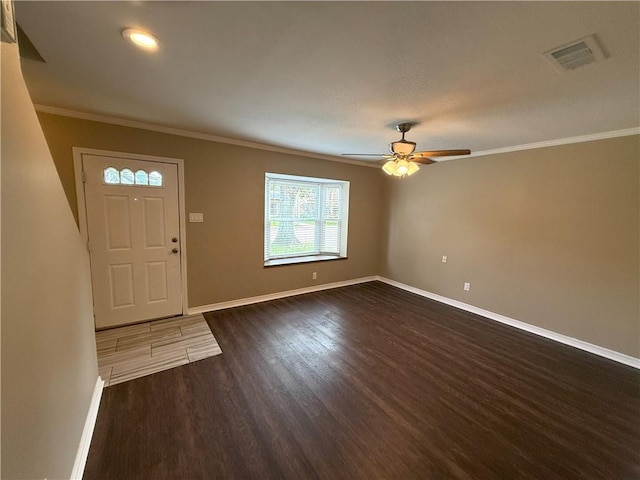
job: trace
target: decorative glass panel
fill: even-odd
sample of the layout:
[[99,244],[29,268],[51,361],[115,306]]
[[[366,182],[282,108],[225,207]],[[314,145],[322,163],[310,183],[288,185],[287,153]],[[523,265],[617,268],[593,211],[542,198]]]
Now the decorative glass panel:
[[107,167],[103,172],[103,176],[105,184],[119,184],[120,182],[120,176],[118,170],[113,167]]
[[154,171],[148,174],[143,170],[139,170],[134,173],[131,169],[125,168],[120,171],[111,166],[103,169],[103,180],[105,184],[119,185],[135,185],[161,187],[163,184],[163,178],[161,173]]
[[148,179],[148,174],[143,170],[138,170],[135,174],[135,184],[138,185],[147,185],[149,184]]
[[121,183],[124,185],[133,185],[134,183],[134,172],[129,169],[122,169],[120,173],[121,179]]
[[149,185],[152,186],[162,186],[162,174],[156,171],[152,171],[149,175]]

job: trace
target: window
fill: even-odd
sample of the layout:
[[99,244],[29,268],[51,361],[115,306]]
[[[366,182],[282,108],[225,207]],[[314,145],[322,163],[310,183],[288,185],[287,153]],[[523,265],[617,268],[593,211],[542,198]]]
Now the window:
[[349,192],[349,182],[336,180],[265,173],[265,209],[264,254],[265,266],[340,258],[346,257]]
[[134,173],[131,169],[125,168],[120,171],[113,167],[108,167],[103,170],[103,180],[105,184],[116,185],[139,185],[161,187],[163,182],[162,174],[156,171],[153,171],[148,174],[143,170],[139,170]]

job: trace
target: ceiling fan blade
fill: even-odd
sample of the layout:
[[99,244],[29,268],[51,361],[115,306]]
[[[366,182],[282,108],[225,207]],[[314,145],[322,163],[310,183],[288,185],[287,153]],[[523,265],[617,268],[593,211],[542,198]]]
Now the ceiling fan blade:
[[411,155],[414,157],[429,157],[452,156],[457,156],[468,155],[472,152],[468,149],[460,149],[456,150],[447,150],[427,151],[415,152]]
[[420,157],[416,158],[412,158],[411,161],[411,162],[428,165],[431,164],[436,163],[436,161],[430,158],[426,157]]

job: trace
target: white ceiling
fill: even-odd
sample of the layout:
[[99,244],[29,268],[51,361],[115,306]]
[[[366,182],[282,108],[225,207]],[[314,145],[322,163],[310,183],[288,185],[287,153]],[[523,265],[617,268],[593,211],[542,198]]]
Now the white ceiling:
[[[418,150],[465,148],[480,151],[638,127],[640,123],[640,2],[97,2],[16,2],[17,20],[47,63],[23,60],[23,69],[34,103],[328,155],[386,152],[387,144],[400,136],[392,126],[402,120],[419,122],[406,137],[418,143]],[[595,32],[610,58],[572,71],[560,72],[542,55],[546,51]],[[149,53],[136,49],[122,38],[120,31],[126,27],[141,27],[155,34],[162,42],[159,52]]]

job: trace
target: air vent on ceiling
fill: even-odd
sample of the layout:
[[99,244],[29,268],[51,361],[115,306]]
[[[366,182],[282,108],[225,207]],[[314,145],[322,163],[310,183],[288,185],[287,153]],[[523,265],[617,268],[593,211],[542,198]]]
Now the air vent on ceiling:
[[598,61],[606,58],[604,53],[593,34],[549,51],[544,54],[555,66],[561,70],[572,70],[581,66]]

